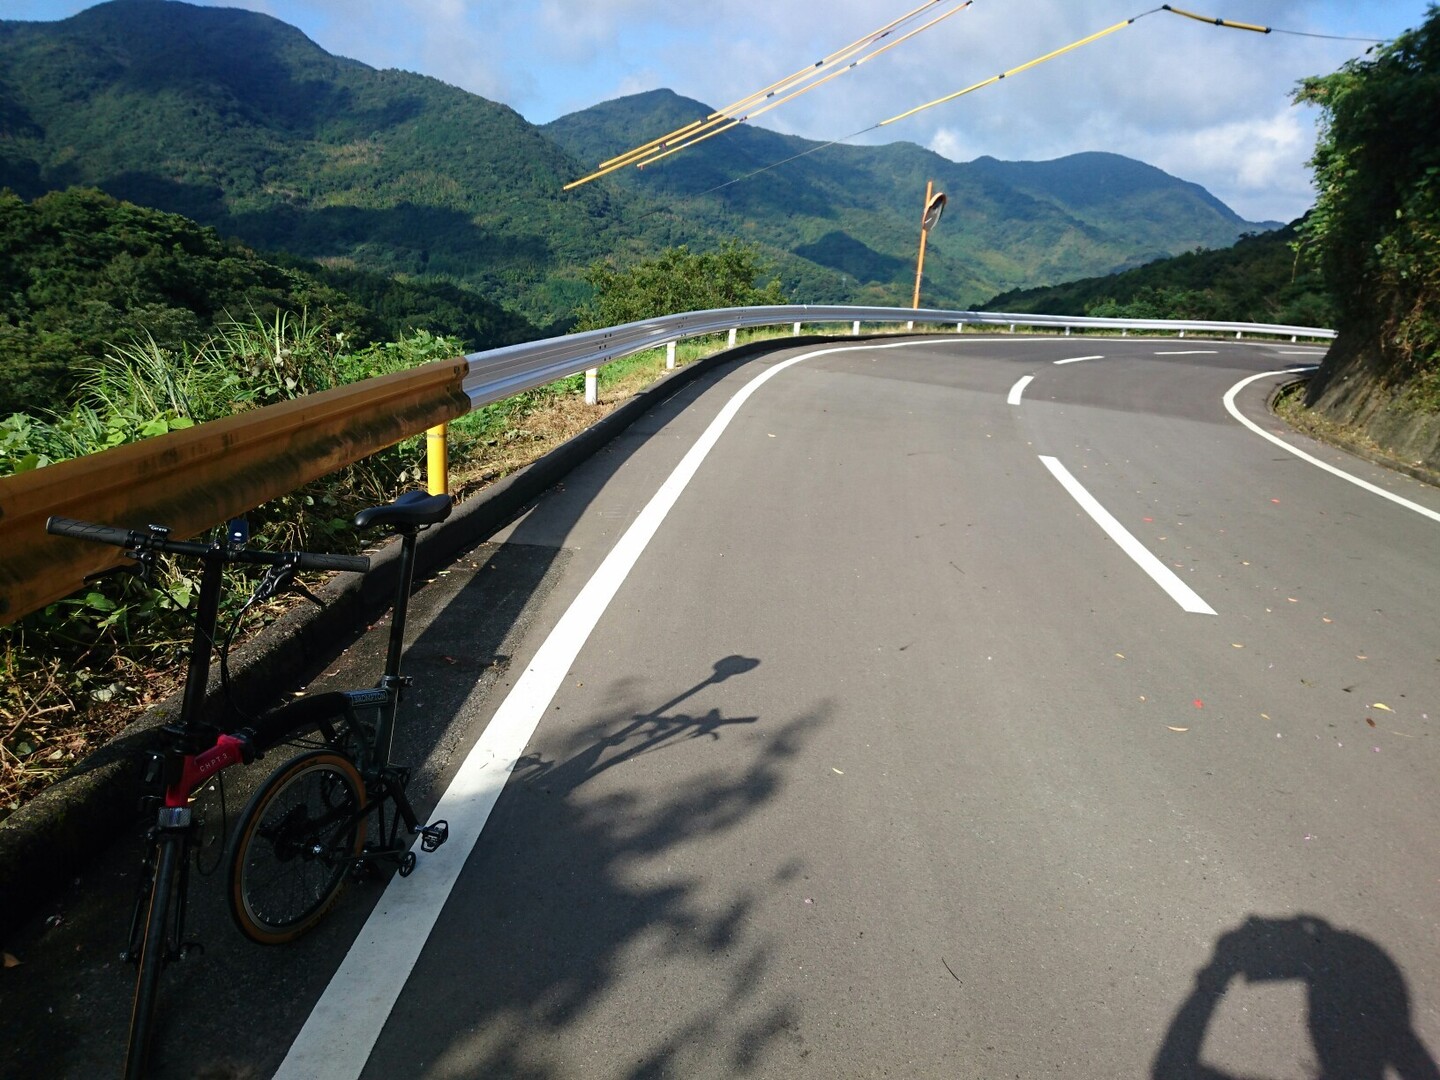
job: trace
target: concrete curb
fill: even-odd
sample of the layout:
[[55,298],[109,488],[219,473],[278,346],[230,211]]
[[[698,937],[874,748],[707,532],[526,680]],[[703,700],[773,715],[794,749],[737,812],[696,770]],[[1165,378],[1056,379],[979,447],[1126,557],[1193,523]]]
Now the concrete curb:
[[[154,707],[0,825],[0,941],[10,936],[135,821],[140,790],[137,754],[154,743],[158,728],[179,714],[179,694]],[[399,546],[391,543],[373,556],[370,574],[338,574],[320,593],[326,607],[298,606],[230,657],[232,698],[242,708],[257,710],[273,699],[273,688],[303,681],[333,658],[336,642],[349,640],[361,625],[385,611],[393,594]],[[707,357],[674,371],[572,439],[460,505],[445,524],[422,534],[417,571],[422,576],[452,562],[461,552],[493,535],[550,487],[656,405],[699,376],[722,364],[798,344],[790,338],[746,345]],[[218,669],[212,669],[208,705],[219,708]],[[805,345],[849,338],[805,337]]]

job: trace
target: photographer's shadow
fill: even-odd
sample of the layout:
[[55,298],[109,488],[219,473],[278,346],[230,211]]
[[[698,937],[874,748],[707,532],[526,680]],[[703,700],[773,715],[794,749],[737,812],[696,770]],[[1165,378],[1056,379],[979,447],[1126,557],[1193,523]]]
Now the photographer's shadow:
[[1400,968],[1377,944],[1358,934],[1336,929],[1319,917],[1301,915],[1287,919],[1251,918],[1219,939],[1210,962],[1196,974],[1196,985],[1175,1016],[1152,1066],[1152,1080],[1241,1080],[1236,1075],[1202,1063],[1200,1057],[1208,1027],[1231,982],[1238,976],[1251,982],[1297,980],[1305,984],[1308,1007],[1307,1024],[1320,1070],[1317,1080],[1386,1080],[1387,1074],[1403,1080],[1440,1080],[1440,1069],[1411,1026],[1409,994]]

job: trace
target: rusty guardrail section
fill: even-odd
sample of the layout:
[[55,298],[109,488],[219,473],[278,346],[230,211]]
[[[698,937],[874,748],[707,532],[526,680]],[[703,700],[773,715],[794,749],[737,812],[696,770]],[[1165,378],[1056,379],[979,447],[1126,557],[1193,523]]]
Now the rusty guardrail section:
[[80,589],[87,577],[121,563],[119,549],[52,536],[43,531],[47,516],[59,515],[129,527],[165,523],[179,539],[192,536],[392,444],[469,411],[471,403],[462,386],[469,364],[459,358],[387,375],[0,479],[0,625]]

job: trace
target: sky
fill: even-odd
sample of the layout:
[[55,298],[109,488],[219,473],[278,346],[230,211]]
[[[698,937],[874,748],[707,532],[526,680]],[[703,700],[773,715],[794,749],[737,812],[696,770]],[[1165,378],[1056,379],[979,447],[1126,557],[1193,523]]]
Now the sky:
[[[1332,72],[1346,61],[1424,21],[1426,0],[1181,0],[1186,11],[1307,34],[1363,37],[1364,42],[1236,31],[1158,11],[1096,42],[971,94],[853,140],[858,143],[910,141],[961,162],[985,155],[1007,160],[1045,160],[1091,149],[1126,154],[1205,187],[1249,221],[1292,220],[1314,202],[1309,171],[1319,113],[1290,101],[1300,79]],[[240,7],[272,15],[299,28],[326,51],[374,66],[422,73],[507,105],[537,124],[622,95],[663,88],[721,108],[852,43],[921,4],[923,0],[708,0],[702,5],[653,0],[200,0],[210,6]],[[971,6],[844,75],[756,119],[756,125],[820,141],[837,140],[1149,10],[1153,0],[974,0]],[[59,20],[93,5],[89,0],[0,0],[0,19]],[[933,5],[907,29],[963,1]],[[635,144],[665,132],[635,132]]]

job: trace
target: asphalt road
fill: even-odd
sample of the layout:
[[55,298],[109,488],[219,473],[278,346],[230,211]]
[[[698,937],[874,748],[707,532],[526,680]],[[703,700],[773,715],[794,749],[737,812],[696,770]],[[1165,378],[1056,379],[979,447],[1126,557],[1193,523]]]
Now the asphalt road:
[[[1440,692],[1440,491],[1290,434],[1263,409],[1276,375],[1237,391],[1236,409],[1279,439],[1413,504],[1385,500],[1260,437],[1226,411],[1225,394],[1251,375],[1319,361],[1314,349],[1228,342],[973,337],[790,349],[721,369],[661,407],[417,598],[408,740],[425,759],[415,790],[446,807],[457,837],[404,882],[354,890],[314,936],[282,950],[247,945],[202,896],[195,919],[208,953],[170,974],[157,1075],[348,1077],[1440,1077],[1440,862],[1434,845]],[[118,1058],[130,985],[118,950],[131,851],[116,849],[64,900],[58,925],[32,927],[2,979],[0,1071],[17,1076],[105,1076]],[[375,662],[365,641],[334,669]]]

